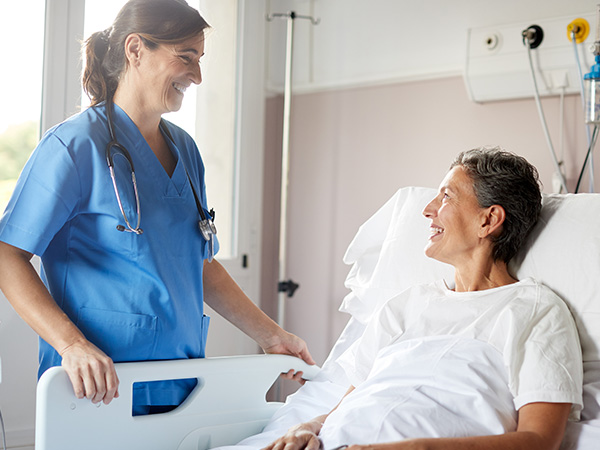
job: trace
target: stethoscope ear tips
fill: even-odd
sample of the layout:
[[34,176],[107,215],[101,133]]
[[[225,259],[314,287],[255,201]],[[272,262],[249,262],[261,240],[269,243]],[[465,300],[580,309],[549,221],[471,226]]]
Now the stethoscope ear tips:
[[125,231],[125,227],[124,226],[119,224],[119,225],[116,226],[116,228],[117,230],[122,232]]

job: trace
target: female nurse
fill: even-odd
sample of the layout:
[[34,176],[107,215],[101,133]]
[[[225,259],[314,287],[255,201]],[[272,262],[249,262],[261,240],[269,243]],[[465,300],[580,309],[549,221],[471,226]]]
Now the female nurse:
[[[211,255],[219,248],[213,234],[199,231],[199,221],[210,221],[204,183],[204,167],[197,147],[188,133],[161,118],[164,113],[179,110],[187,86],[202,83],[199,61],[204,53],[204,41],[207,24],[198,12],[181,0],[130,0],[122,9],[109,29],[93,34],[85,43],[84,89],[91,98],[91,107],[47,131],[26,165],[0,223],[0,287],[19,315],[40,335],[39,375],[52,366],[63,365],[78,397],[108,403],[120,394],[113,362],[204,357],[209,318],[202,313],[204,301],[256,341],[266,353],[292,354],[314,364],[304,341],[280,328],[249,300],[224,269]],[[193,388],[195,379],[137,384],[134,393],[134,415],[170,410],[182,402]],[[42,256],[41,279],[29,262],[34,254]],[[114,174],[107,167],[110,159]]]

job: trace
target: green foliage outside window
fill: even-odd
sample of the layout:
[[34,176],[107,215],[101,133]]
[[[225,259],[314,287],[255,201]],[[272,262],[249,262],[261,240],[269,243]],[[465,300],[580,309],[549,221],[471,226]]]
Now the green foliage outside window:
[[37,144],[39,124],[33,120],[16,125],[9,126],[3,133],[0,133],[0,214],[4,209],[9,199],[21,171],[30,154]]

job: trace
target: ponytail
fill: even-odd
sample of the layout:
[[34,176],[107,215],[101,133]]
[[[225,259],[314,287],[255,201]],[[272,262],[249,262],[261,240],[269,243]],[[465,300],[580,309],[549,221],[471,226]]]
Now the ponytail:
[[82,81],[83,89],[90,98],[92,107],[100,103],[109,99],[113,96],[116,89],[117,80],[111,81],[103,66],[103,62],[109,50],[109,46],[110,28],[103,31],[94,33],[84,42],[85,66],[82,77]]

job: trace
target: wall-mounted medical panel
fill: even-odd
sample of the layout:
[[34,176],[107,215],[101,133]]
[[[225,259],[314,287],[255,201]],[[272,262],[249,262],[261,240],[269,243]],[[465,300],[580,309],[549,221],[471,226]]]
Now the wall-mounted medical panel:
[[582,18],[588,22],[590,29],[587,39],[577,47],[582,73],[586,73],[593,62],[593,55],[589,49],[596,38],[596,13],[592,11],[585,14],[529,22],[525,22],[495,27],[468,28],[467,53],[464,75],[465,82],[471,101],[480,102],[533,97],[534,89],[527,49],[523,41],[522,31],[535,24],[543,29],[543,38],[540,45],[530,51],[540,94],[541,96],[560,95],[564,88],[564,93],[580,93],[579,73],[577,66],[574,45],[568,38],[567,28],[575,19]]

